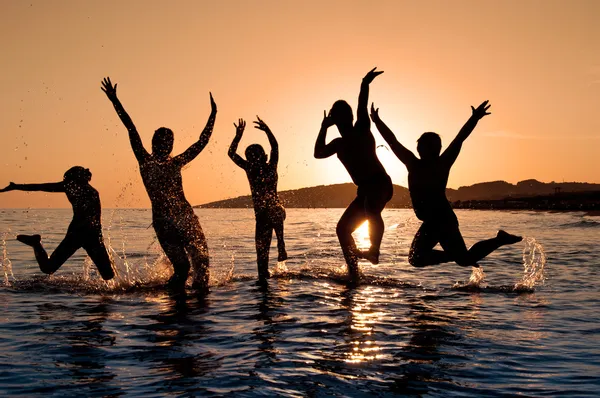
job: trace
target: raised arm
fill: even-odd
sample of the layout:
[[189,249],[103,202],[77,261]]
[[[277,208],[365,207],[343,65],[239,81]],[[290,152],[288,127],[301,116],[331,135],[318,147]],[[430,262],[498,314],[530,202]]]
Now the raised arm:
[[320,159],[329,157],[337,153],[339,144],[341,142],[339,138],[334,139],[328,144],[326,144],[326,137],[327,129],[334,124],[330,114],[327,114],[324,110],[324,116],[320,130],[315,144],[314,155],[315,158]]
[[256,125],[254,127],[265,132],[269,141],[271,148],[271,154],[269,160],[269,164],[273,166],[277,167],[279,158],[279,152],[278,143],[275,137],[270,129],[266,124],[266,123],[257,116],[257,121],[253,121]]
[[149,156],[149,154],[144,147],[138,132],[132,120],[125,110],[117,96],[117,84],[113,85],[109,77],[103,79],[101,88],[113,105],[122,122],[128,130],[130,142],[135,156],[139,163],[143,161]]
[[31,184],[17,184],[11,181],[8,186],[0,190],[0,192],[6,192],[15,190],[26,191],[32,191],[55,192],[65,192],[64,182],[49,183]]
[[363,127],[370,128],[370,121],[368,113],[368,109],[369,87],[370,83],[374,80],[374,78],[383,73],[383,71],[375,71],[376,68],[374,68],[366,74],[362,81],[359,95],[357,111],[357,119],[356,124],[362,125]]
[[394,134],[388,127],[381,119],[379,115],[379,109],[374,107],[374,105],[372,102],[371,111],[371,117],[381,135],[388,144],[394,153],[407,167],[417,159],[415,155],[398,141]]
[[204,129],[201,134],[198,141],[190,146],[186,151],[179,155],[174,158],[174,161],[182,166],[188,163],[194,159],[204,148],[207,144],[212,134],[217,112],[217,107],[211,93],[210,94],[211,109],[211,113],[207,122]]
[[479,120],[491,112],[487,112],[491,105],[488,104],[488,100],[486,100],[476,108],[471,105],[472,115],[461,129],[455,138],[441,156],[442,160],[450,166],[454,163],[458,156],[462,147],[463,142],[471,135]]
[[228,153],[229,157],[233,160],[234,163],[245,170],[247,169],[248,162],[241,157],[237,153],[237,149],[242,137],[246,124],[244,120],[240,118],[237,125],[234,123],[235,128],[236,126],[236,134],[230,146]]

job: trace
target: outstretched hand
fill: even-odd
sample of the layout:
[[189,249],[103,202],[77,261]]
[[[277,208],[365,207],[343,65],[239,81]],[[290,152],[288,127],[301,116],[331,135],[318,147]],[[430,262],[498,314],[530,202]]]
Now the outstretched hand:
[[374,107],[374,101],[371,106],[371,110],[370,114],[371,118],[373,121],[377,121],[380,120],[379,113],[378,115],[379,109]]
[[[214,100],[211,92],[209,92],[210,96],[211,108],[211,113],[216,113],[217,111],[217,106]],[[116,90],[116,87],[115,88]]]
[[471,107],[472,111],[472,116],[478,119],[478,120],[482,118],[487,115],[492,114],[489,112],[487,112],[491,105],[488,104],[489,100],[487,100],[482,103],[476,108],[475,109],[472,105]]
[[103,78],[101,90],[107,95],[108,98],[112,100],[117,98],[117,94],[116,91],[117,87],[117,83],[113,85],[109,77]]
[[266,123],[262,120],[260,119],[258,115],[257,116],[257,121],[252,122],[256,124],[254,127],[265,132],[270,132],[270,130]]
[[240,136],[241,137],[244,131],[246,124],[246,123],[242,118],[238,119],[238,123],[237,126],[234,122],[234,126],[236,127],[236,136]]
[[14,182],[10,182],[8,186],[2,189],[0,189],[0,192],[6,192],[11,191],[15,189],[16,185]]
[[324,115],[322,123],[322,127],[324,128],[328,128],[335,124],[334,123],[332,116],[331,118],[331,112],[330,110],[328,114],[324,109]]
[[381,74],[385,72],[381,71],[376,71],[376,67],[367,73],[363,79],[363,83],[368,84],[370,84],[375,78],[376,77]]

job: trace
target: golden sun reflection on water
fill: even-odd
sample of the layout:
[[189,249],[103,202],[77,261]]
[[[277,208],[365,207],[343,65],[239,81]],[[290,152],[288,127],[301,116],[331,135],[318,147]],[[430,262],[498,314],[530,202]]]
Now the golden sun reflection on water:
[[348,363],[359,363],[367,361],[379,360],[385,357],[379,344],[374,337],[376,325],[382,321],[387,314],[379,309],[374,296],[383,290],[381,288],[367,287],[355,299],[351,306],[351,315],[350,326],[352,339],[345,355],[344,361]]

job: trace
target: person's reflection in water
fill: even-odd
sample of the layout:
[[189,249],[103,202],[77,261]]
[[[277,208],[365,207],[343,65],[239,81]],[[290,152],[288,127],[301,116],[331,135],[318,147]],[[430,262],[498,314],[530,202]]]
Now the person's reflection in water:
[[[408,300],[409,307],[408,316],[412,333],[410,339],[403,350],[394,355],[396,361],[400,362],[397,372],[401,374],[390,378],[393,382],[391,387],[392,391],[410,395],[418,395],[427,394],[432,386],[438,383],[452,382],[451,377],[448,373],[453,361],[463,361],[467,358],[464,355],[462,340],[462,330],[465,326],[464,319],[456,319],[457,314],[440,310],[438,306],[429,305],[428,301],[438,299],[438,297],[429,297],[415,298]],[[460,367],[459,363],[453,366]]]
[[[260,343],[258,348],[261,355],[255,365],[255,369],[265,369],[268,371],[273,368],[273,365],[276,360],[278,350],[274,347],[282,331],[277,327],[279,323],[285,320],[285,316],[278,311],[284,306],[283,299],[273,287],[265,284],[259,284],[256,291],[260,296],[260,300],[258,303],[258,312],[255,319],[263,324],[254,328],[253,333],[258,339]],[[277,288],[282,287],[278,283]]]
[[191,267],[193,274],[193,287],[206,294],[209,289],[209,260],[207,243],[198,219],[183,192],[181,171],[183,167],[196,158],[208,143],[212,133],[218,107],[210,94],[211,113],[199,140],[178,156],[171,157],[174,139],[173,131],[164,127],[157,129],[152,140],[152,153],[148,153],[132,120],[117,97],[116,86],[106,77],[102,83],[102,89],[112,103],[118,115],[128,131],[131,145],[139,166],[144,185],[151,201],[153,225],[160,245],[173,266],[175,272],[168,282],[168,287],[179,291],[184,287]]
[[368,286],[358,290],[352,289],[348,289],[343,292],[343,297],[340,305],[348,310],[348,315],[346,322],[345,334],[346,346],[342,348],[345,362],[359,364],[366,362],[379,361],[383,359],[383,355],[378,340],[379,331],[377,329],[377,323],[383,319],[386,314],[378,308],[375,297],[381,289],[372,286]]
[[[105,329],[104,325],[111,312],[112,300],[107,298],[101,298],[99,302],[91,302],[87,300],[76,304],[70,303],[65,304],[47,303],[38,305],[39,317],[43,332],[47,337],[43,336],[41,340],[48,340],[52,344],[44,344],[45,351],[39,355],[51,355],[57,369],[66,370],[69,374],[56,379],[65,382],[58,387],[62,392],[71,387],[74,391],[83,391],[99,393],[104,396],[118,395],[122,394],[121,388],[114,384],[114,379],[118,377],[107,363],[109,359],[106,348],[116,345],[117,333]],[[29,392],[35,394],[35,390]]]
[[201,294],[189,295],[184,291],[179,293],[155,298],[148,296],[147,300],[160,306],[160,313],[156,315],[148,315],[147,317],[155,322],[143,327],[149,330],[149,340],[152,344],[144,355],[139,356],[146,361],[151,362],[150,367],[159,371],[164,375],[164,387],[170,391],[181,388],[187,394],[203,391],[199,379],[220,367],[219,359],[211,352],[198,352],[198,346],[207,335],[207,330],[202,321],[202,317],[207,313],[210,302],[207,297]]
[[382,292],[380,288],[372,286],[366,286],[359,289],[348,287],[333,290],[329,299],[333,300],[335,310],[331,315],[335,318],[327,321],[328,326],[327,335],[332,336],[333,340],[329,340],[319,354],[323,357],[315,362],[315,367],[321,371],[352,377],[369,377],[374,368],[378,368],[382,362],[386,362],[386,355],[381,349],[381,343],[385,338],[385,332],[380,328],[381,322],[388,316],[385,312],[379,309],[378,295]]

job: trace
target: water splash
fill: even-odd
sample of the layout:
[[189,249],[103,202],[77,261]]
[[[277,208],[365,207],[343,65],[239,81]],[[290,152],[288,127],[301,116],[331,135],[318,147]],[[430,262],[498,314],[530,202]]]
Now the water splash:
[[83,271],[82,280],[86,282],[90,281],[91,277],[92,266],[94,265],[94,264],[90,257],[86,256],[83,263]]
[[5,286],[10,286],[10,277],[14,282],[15,278],[12,269],[12,264],[8,256],[6,245],[6,238],[7,234],[5,232],[2,236],[2,267],[4,275],[4,282]]
[[537,283],[543,284],[546,278],[544,273],[547,257],[543,247],[535,238],[529,237],[524,238],[525,245],[523,252],[523,258],[524,274],[522,279],[514,285],[514,290],[532,290]]
[[483,270],[483,267],[479,266],[480,267],[472,267],[472,271],[468,281],[465,283],[457,282],[453,285],[452,289],[463,290],[481,290],[485,288],[481,286],[485,279],[485,274]]
[[470,276],[468,283],[467,281],[467,286],[473,287],[476,288],[480,287],[482,283],[485,279],[485,275],[483,269],[484,268],[480,266],[478,267],[472,267],[472,272]]
[[131,262],[127,257],[124,243],[122,249],[121,255],[117,252],[109,244],[108,249],[117,275],[112,280],[105,282],[112,290],[127,290],[131,288],[143,286],[159,286],[164,285],[173,272],[172,266],[165,254],[161,251],[151,264],[148,263],[148,259],[145,257],[138,263]]
[[524,239],[525,246],[523,250],[523,258],[524,274],[521,280],[512,285],[490,286],[482,286],[485,277],[482,267],[477,268],[473,267],[471,276],[467,283],[462,283],[458,282],[454,284],[453,289],[465,291],[478,291],[508,293],[529,293],[535,291],[534,287],[538,284],[544,284],[545,276],[544,270],[546,262],[546,255],[542,245],[530,236]]
[[210,267],[209,286],[222,286],[228,283],[233,280],[234,276],[235,266],[235,258],[232,252],[231,257],[230,266],[223,272],[220,268]]
[[276,275],[286,273],[288,272],[288,269],[285,261],[278,261],[273,271],[273,275]]

